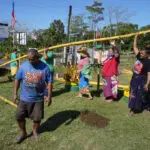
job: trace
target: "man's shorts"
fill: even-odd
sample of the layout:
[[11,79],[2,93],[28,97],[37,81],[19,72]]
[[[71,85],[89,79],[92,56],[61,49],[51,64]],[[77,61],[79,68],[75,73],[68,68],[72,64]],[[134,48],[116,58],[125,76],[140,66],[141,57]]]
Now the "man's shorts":
[[11,74],[12,76],[16,75],[18,68],[19,67],[11,67]]
[[29,118],[34,121],[42,121],[40,120],[44,118],[44,104],[43,100],[42,102],[27,102],[20,100],[19,104],[17,108],[16,116],[16,120],[24,120],[25,118]]

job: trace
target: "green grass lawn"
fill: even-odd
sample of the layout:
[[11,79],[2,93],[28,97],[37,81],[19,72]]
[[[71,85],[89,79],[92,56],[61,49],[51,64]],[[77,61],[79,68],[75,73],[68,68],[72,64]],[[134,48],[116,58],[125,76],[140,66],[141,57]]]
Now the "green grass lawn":
[[[16,109],[2,101],[0,101],[0,150],[149,150],[150,148],[150,129],[149,131],[150,123],[150,114],[139,114],[134,117],[128,117],[127,115],[129,111],[128,109],[128,105],[122,98],[117,102],[109,104],[105,103],[103,96],[97,97],[95,96],[93,101],[90,101],[85,98],[79,98],[75,97],[77,93],[69,92],[69,93],[63,90],[64,85],[57,82],[56,81],[54,85],[53,102],[50,107],[45,106],[45,117],[42,122],[41,129],[41,134],[40,141],[36,142],[30,138],[27,139],[20,144],[19,145],[15,144],[15,138],[18,134],[18,128],[14,118],[14,116]],[[74,118],[72,121],[70,117],[71,114],[79,112],[83,110],[88,110],[93,111],[105,117],[110,119],[109,125],[105,128],[98,129],[98,128],[84,124],[80,119],[80,117]],[[12,95],[13,85],[12,83],[4,83],[0,82],[0,95],[5,97],[11,99]],[[27,122],[27,130],[29,134],[32,130],[32,123],[29,119]],[[92,87],[92,91],[95,91],[96,87]]]

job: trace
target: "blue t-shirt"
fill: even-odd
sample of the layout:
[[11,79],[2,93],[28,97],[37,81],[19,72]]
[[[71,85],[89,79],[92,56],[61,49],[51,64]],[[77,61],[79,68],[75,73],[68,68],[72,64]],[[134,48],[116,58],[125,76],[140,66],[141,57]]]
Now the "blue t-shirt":
[[44,63],[41,60],[36,66],[36,67],[32,65],[29,61],[25,61],[20,67],[17,73],[15,78],[18,80],[21,80],[21,87],[20,98],[22,101],[31,102],[39,102],[43,100],[44,95],[44,91],[46,84],[47,83],[51,83],[52,81],[52,76],[48,66]]

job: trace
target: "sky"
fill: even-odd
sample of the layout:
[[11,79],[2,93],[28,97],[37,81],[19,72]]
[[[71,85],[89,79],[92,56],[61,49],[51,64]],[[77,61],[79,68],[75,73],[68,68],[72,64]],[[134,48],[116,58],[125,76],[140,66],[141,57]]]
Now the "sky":
[[[20,26],[26,28],[30,30],[35,29],[45,29],[49,27],[51,22],[55,19],[60,19],[67,27],[68,13],[69,9],[69,5],[72,5],[72,14],[74,15],[78,15],[83,14],[87,15],[87,10],[86,12],[85,6],[87,6],[91,5],[94,1],[95,0],[14,0],[15,4],[15,17],[17,21],[17,26]],[[150,0],[96,0],[103,3],[103,7],[105,8],[104,15],[104,21],[100,23],[101,27],[108,24],[108,15],[107,11],[110,7],[115,8],[117,7],[121,10],[127,10],[129,15],[129,16],[133,16],[128,20],[131,22],[139,25],[140,27],[143,26],[150,24],[150,19],[148,19],[150,14]],[[12,2],[12,0],[0,0],[0,22],[8,22],[10,26],[11,22]]]

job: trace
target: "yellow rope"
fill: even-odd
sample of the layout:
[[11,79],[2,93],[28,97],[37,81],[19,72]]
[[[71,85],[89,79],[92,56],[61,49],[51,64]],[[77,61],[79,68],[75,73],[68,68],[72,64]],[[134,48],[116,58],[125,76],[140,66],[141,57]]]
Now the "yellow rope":
[[0,95],[0,100],[1,100],[7,103],[16,108],[17,108],[17,105],[15,104],[9,100],[1,96]]
[[[129,89],[129,86],[127,85],[118,85],[118,88],[120,88],[124,90]],[[61,82],[67,82],[62,78],[57,78],[54,80]],[[97,85],[97,82],[93,81],[88,82],[92,85]],[[71,83],[71,85],[74,85],[74,83]],[[101,82],[100,85],[103,85]]]
[[[74,45],[79,45],[88,43],[102,41],[106,41],[118,39],[131,37],[136,35],[139,34],[139,35],[141,34],[150,33],[150,30],[146,30],[148,31],[143,31],[129,34],[117,36],[102,38],[95,39],[89,40],[80,41],[67,43],[66,44],[62,44],[54,46],[48,48],[44,48],[38,51],[40,52],[40,53],[47,49],[51,50],[63,47]],[[0,67],[4,66],[11,63],[12,62],[16,61],[17,60],[22,59],[27,57],[27,55],[23,55],[25,56],[22,56],[12,61],[9,61],[5,63],[0,65]]]
[[[12,102],[9,100],[1,96],[0,95],[0,100],[1,100],[7,103],[16,108],[17,108],[17,105]],[[125,85],[119,85],[118,87],[126,91],[129,89],[129,86]],[[54,80],[61,82],[67,82],[62,78],[58,78]],[[97,82],[91,81],[90,84],[93,85],[97,85]],[[103,85],[101,82],[100,85]]]
[[123,69],[122,73],[128,74],[132,75],[133,74],[132,70]]
[[[91,40],[80,41],[76,42],[72,42],[64,44],[62,44],[54,46],[48,48],[44,48],[38,51],[40,52],[40,53],[47,49],[51,50],[63,47],[74,45],[78,45],[94,42],[112,40],[118,39],[125,38],[137,35],[137,34],[141,34],[150,33],[150,30],[146,30],[148,31],[143,31],[135,33],[128,34],[124,35],[117,36],[104,38],[100,38]],[[27,55],[23,55],[25,56],[22,56],[12,61],[9,61],[0,65],[0,67],[4,66],[11,63],[11,62],[15,62],[14,61],[22,59],[27,57]],[[1,96],[0,95],[0,99],[5,102],[17,108],[17,105],[12,102]],[[129,89],[129,86],[121,85],[119,85],[119,88],[123,88],[124,90]],[[61,79],[55,79],[62,82],[65,82],[65,80]],[[91,84],[96,85],[97,85],[97,82],[90,82]],[[102,84],[103,83],[99,84],[102,85]]]

